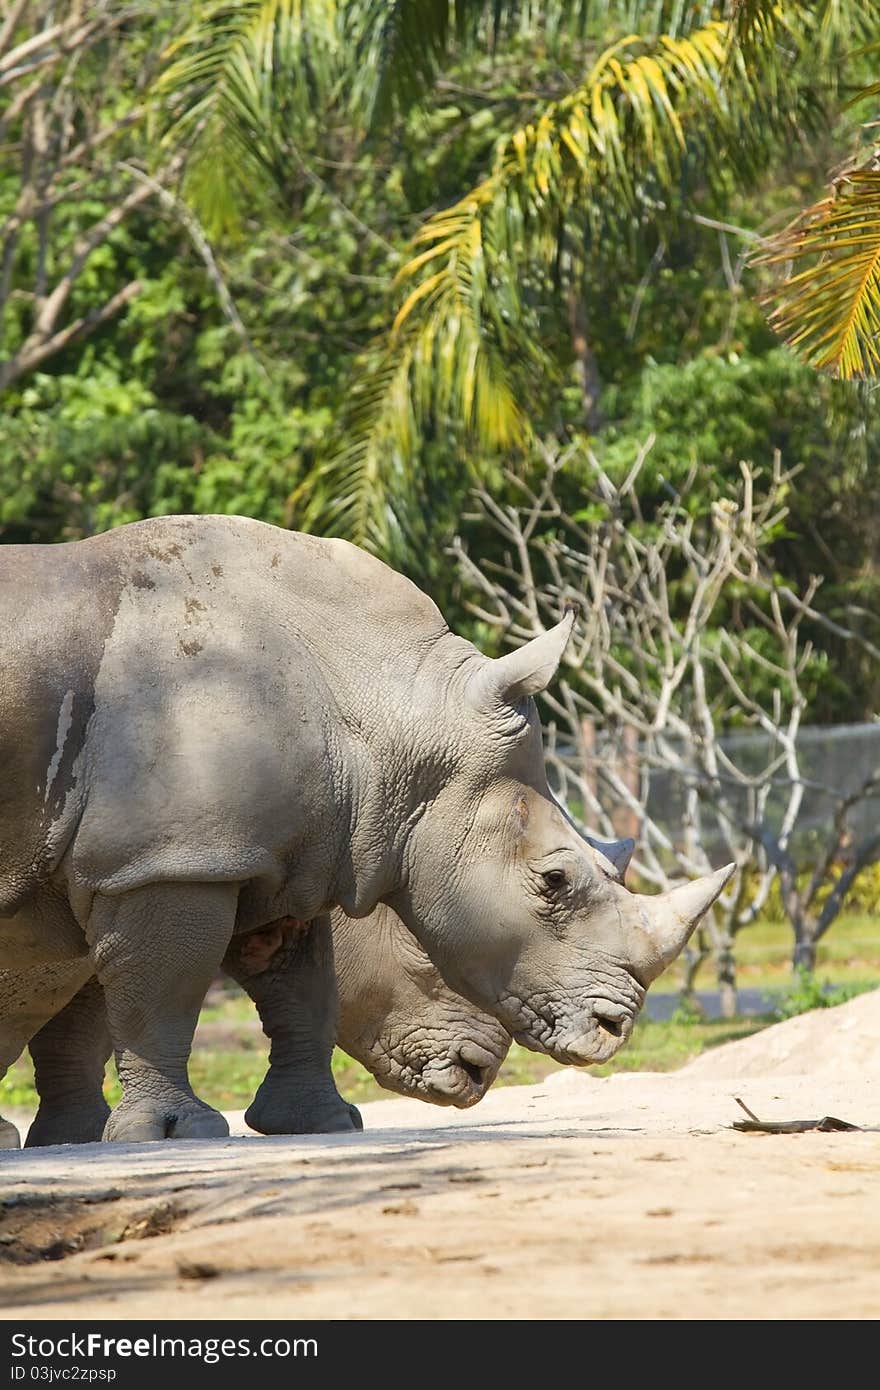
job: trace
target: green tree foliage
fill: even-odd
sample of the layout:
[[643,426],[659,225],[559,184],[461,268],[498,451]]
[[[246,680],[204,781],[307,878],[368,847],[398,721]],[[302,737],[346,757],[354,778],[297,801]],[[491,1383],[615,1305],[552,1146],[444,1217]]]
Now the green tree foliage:
[[[0,435],[0,533],[5,541],[70,539],[151,513],[222,510],[364,539],[429,589],[458,626],[466,623],[445,546],[461,525],[473,479],[488,483],[501,504],[509,496],[505,468],[537,474],[543,441],[569,446],[565,506],[577,511],[594,450],[611,472],[624,474],[651,432],[657,437],[643,476],[645,513],[688,478],[687,506],[704,511],[746,458],[760,464],[779,448],[786,466],[803,465],[773,559],[792,580],[824,572],[821,602],[845,626],[859,625],[876,602],[877,429],[873,403],[819,377],[779,344],[758,303],[778,272],[754,259],[766,236],[815,199],[829,169],[852,149],[857,115],[831,118],[851,49],[865,42],[874,5],[588,1],[567,4],[248,0],[177,5],[18,1],[5,39],[46,60],[37,71],[0,71],[4,153],[0,168],[0,230],[5,270],[0,359],[20,361],[43,297],[71,262],[77,237],[115,217],[84,257],[38,359],[8,376]],[[877,705],[877,672],[825,635],[812,712],[822,718],[860,717]],[[51,208],[20,210],[35,103],[67,117],[57,128],[51,191]],[[75,63],[45,37],[51,13],[108,25]],[[496,540],[471,536],[488,554]]]

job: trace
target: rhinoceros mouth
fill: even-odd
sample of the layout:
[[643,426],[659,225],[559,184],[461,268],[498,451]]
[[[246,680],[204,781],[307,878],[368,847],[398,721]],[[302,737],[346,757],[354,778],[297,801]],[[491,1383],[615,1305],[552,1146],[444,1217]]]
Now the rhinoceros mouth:
[[596,1065],[611,1059],[632,1034],[633,1020],[629,1017],[613,1018],[594,1015],[590,1027],[575,1038],[561,1042],[557,1046],[558,1059],[570,1066]]
[[482,1099],[495,1077],[503,1059],[488,1049],[469,1039],[446,1052],[426,1057],[402,1056],[386,1051],[373,1051],[369,1064],[377,1081],[383,1086],[400,1094],[425,1100],[437,1105],[468,1108]]
[[434,1103],[452,1105],[458,1108],[467,1108],[477,1103],[485,1094],[497,1074],[501,1060],[487,1049],[471,1041],[467,1041],[459,1045],[455,1055],[451,1055],[440,1064],[432,1063],[425,1070],[423,1074],[429,1097]]
[[505,1012],[513,1005],[518,1010],[520,1026],[512,1032],[515,1041],[527,1048],[550,1056],[560,1064],[574,1066],[596,1065],[610,1060],[631,1036],[638,1008],[599,998],[592,999],[584,1006],[560,1016],[547,1007],[539,1009],[509,998],[503,1001]]
[[425,1080],[424,1097],[436,1105],[468,1108],[479,1102],[488,1087],[479,1079],[479,1074],[471,1075],[470,1069],[462,1066],[451,1066]]

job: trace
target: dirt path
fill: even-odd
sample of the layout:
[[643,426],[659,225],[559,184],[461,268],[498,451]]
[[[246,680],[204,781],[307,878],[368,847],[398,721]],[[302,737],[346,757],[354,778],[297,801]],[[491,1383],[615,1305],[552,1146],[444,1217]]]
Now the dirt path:
[[[671,1075],[638,1073],[600,1080],[577,1072],[560,1072],[539,1087],[495,1089],[474,1112],[452,1113],[398,1099],[366,1105],[364,1135],[59,1148],[0,1157],[0,1272],[4,1318],[262,1318],[875,1319],[880,1312],[880,993],[797,1019],[720,1050]],[[741,1115],[732,1096],[739,1095],[764,1119],[802,1119],[831,1114],[877,1131],[776,1136],[742,1134],[729,1127]]]

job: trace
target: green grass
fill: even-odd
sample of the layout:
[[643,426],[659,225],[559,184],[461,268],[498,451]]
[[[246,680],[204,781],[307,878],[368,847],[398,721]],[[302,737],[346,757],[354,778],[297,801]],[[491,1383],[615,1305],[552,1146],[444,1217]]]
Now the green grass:
[[[847,914],[836,921],[818,946],[816,976],[833,984],[880,984],[880,917],[866,914]],[[784,989],[791,983],[791,933],[786,923],[762,921],[744,930],[737,939],[736,950],[739,987],[765,990]],[[714,988],[711,962],[707,962],[697,988]],[[678,983],[674,969],[667,972],[673,989]]]
[[[819,948],[817,968],[812,983],[793,979],[790,964],[790,934],[784,923],[762,922],[742,933],[737,944],[739,988],[779,993],[779,1012],[796,1012],[816,1004],[819,986],[846,986],[850,992],[880,986],[880,918],[853,914],[839,918]],[[203,1010],[190,1067],[193,1088],[207,1102],[221,1109],[246,1109],[266,1071],[268,1047],[249,999],[229,983],[213,988]],[[600,1076],[619,1071],[667,1071],[676,1069],[702,1051],[759,1031],[778,1019],[772,1013],[726,1020],[693,1019],[680,1010],[669,1021],[638,1020],[631,1040],[611,1062],[592,1071]],[[341,1093],[355,1103],[390,1097],[363,1067],[337,1049],[332,1066]],[[534,1084],[559,1068],[555,1062],[514,1044],[495,1084]],[[17,1061],[0,1083],[0,1112],[34,1109],[36,1101],[29,1057]],[[653,988],[651,993],[674,992],[682,985],[680,971],[673,967]],[[111,1105],[119,1099],[119,1085],[111,1064],[104,1090]],[[698,991],[715,988],[710,961],[697,980]]]

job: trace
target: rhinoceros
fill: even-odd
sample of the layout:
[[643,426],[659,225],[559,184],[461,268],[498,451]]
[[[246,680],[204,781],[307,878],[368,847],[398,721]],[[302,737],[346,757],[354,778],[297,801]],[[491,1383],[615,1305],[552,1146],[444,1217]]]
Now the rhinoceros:
[[[511,1040],[498,1021],[449,990],[419,945],[392,911],[381,904],[365,921],[353,921],[337,908],[330,913],[338,998],[337,1044],[363,1064],[386,1089],[434,1103],[465,1108],[479,1101],[494,1080]],[[112,1050],[102,990],[94,975],[67,1001],[82,974],[66,965],[34,966],[23,972],[0,972],[0,1077],[29,1044],[40,1106],[28,1133],[27,1146],[99,1141],[110,1112],[103,1093],[104,1068]],[[299,936],[305,924],[283,921],[233,942],[222,968],[260,1000],[264,1030],[274,1050],[296,1021],[295,1001],[276,995],[276,1008],[258,986],[289,935]],[[291,1080],[275,1058],[261,1087],[297,1132],[318,1132],[334,1115],[335,1088],[329,1076],[314,1078],[318,1085],[304,1091],[298,1070]],[[18,1148],[19,1137],[14,1125],[0,1117],[0,1148]]]
[[[330,914],[338,999],[337,1044],[363,1064],[384,1088],[439,1105],[470,1106],[483,1098],[506,1055],[511,1039],[497,1021],[449,989],[418,943],[391,909],[380,904],[366,920],[357,923],[336,907]],[[27,1146],[90,1142],[100,1139],[110,1111],[103,1094],[104,1068],[112,1050],[102,990],[94,976],[77,989],[88,963],[35,966],[23,972],[0,971],[0,1077],[29,1043],[40,1105],[27,1137]],[[260,979],[292,930],[298,933],[304,924],[281,922],[232,941],[222,968],[260,1001],[264,1031],[274,1047],[295,1018],[295,1000],[286,997],[291,972],[282,973],[280,994],[264,996]],[[298,1072],[291,1083],[282,1066],[272,1062],[261,1089],[272,1094],[289,1132],[321,1132],[329,1096],[332,1128],[336,1093],[331,1077],[324,1077],[317,1094],[304,1094]],[[590,840],[613,864],[622,880],[635,844],[629,839],[610,843]],[[0,1149],[19,1147],[18,1130],[0,1115]]]
[[[0,968],[88,959],[103,988],[123,1094],[104,1131],[109,1140],[224,1135],[227,1123],[192,1093],[186,1067],[199,1006],[231,940],[287,916],[310,921],[335,905],[359,919],[383,903],[395,910],[454,990],[493,1015],[518,1042],[571,1064],[605,1061],[626,1041],[650,983],[674,959],[733,871],[732,865],[662,895],[637,896],[620,884],[611,863],[578,834],[548,789],[534,697],[552,679],[570,634],[573,613],[503,657],[490,659],[449,629],[434,603],[409,580],[349,543],[293,533],[245,518],[200,516],[154,518],[68,545],[0,547],[0,742],[4,772],[0,808]],[[319,1052],[326,1067],[333,1041],[334,981],[330,952],[288,953],[295,996],[310,1003],[299,1034],[285,1041],[284,1066],[307,1077]],[[356,1124],[340,1098],[339,1126]]]
[[[381,903],[366,922],[355,922],[338,908],[330,912],[339,1002],[337,1040],[340,1047],[364,1065],[385,1088],[437,1104],[465,1108],[478,1102],[492,1083],[509,1049],[510,1037],[493,1016],[482,1011],[448,987],[412,933],[408,932],[394,911]],[[608,843],[590,839],[590,843],[602,850],[621,883],[636,844],[631,838]]]

